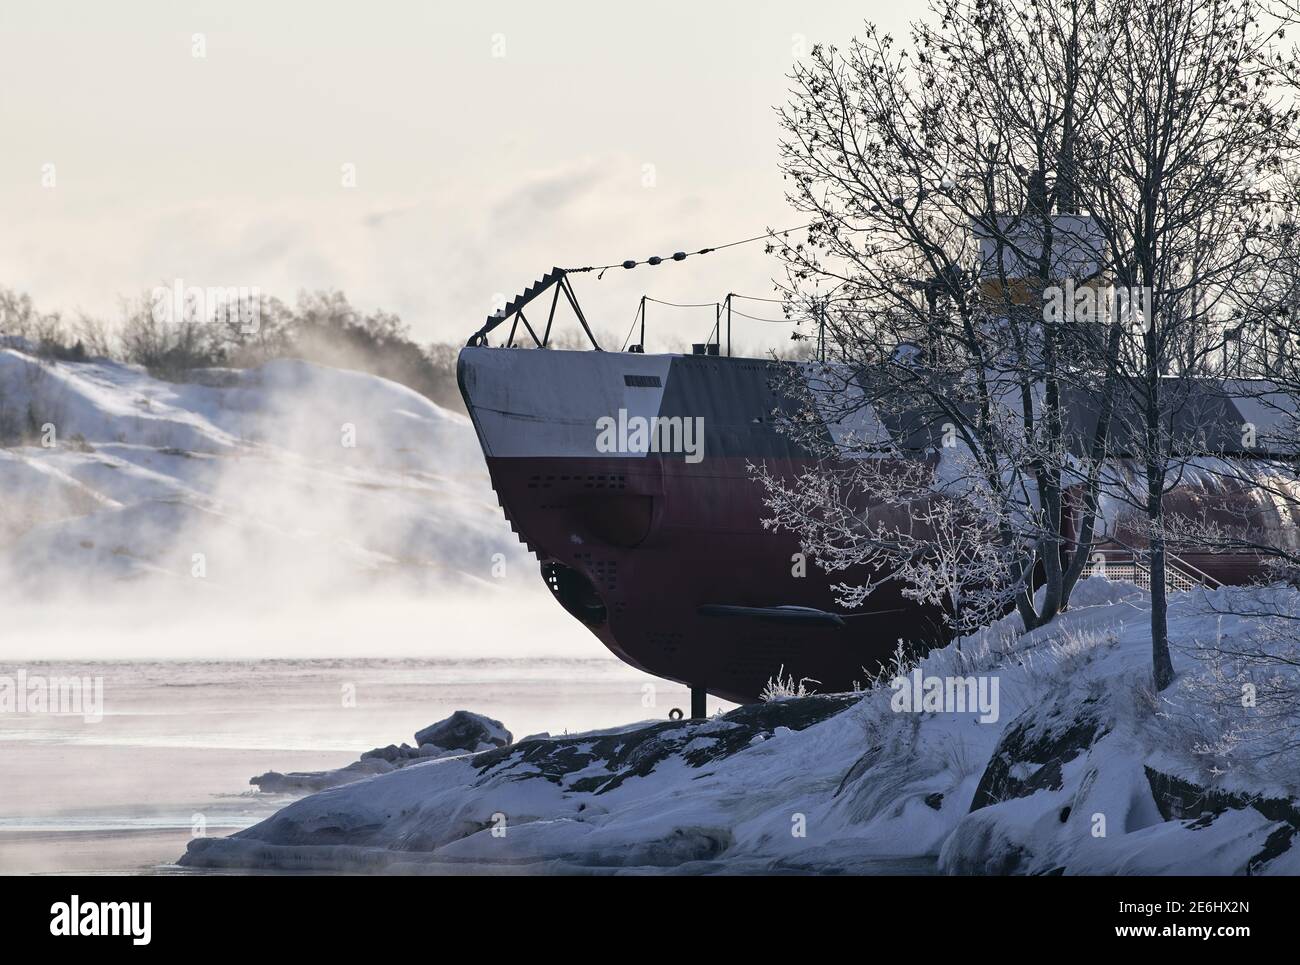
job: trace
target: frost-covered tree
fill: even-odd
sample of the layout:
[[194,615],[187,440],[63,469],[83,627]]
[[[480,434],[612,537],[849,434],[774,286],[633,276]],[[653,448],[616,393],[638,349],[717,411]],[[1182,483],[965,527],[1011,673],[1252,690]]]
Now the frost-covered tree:
[[[1074,326],[1070,315],[1045,311],[1050,290],[1073,278],[1094,286],[1108,268],[1088,218],[1078,215],[1077,159],[1081,131],[1095,109],[1105,68],[1097,39],[1103,27],[1078,4],[1044,5],[946,0],[933,7],[933,24],[916,26],[908,50],[871,28],[845,51],[819,46],[795,72],[793,97],[781,115],[786,134],[781,150],[792,203],[816,218],[806,244],[780,249],[788,267],[789,297],[824,327],[835,363],[817,371],[816,415],[849,423],[866,411],[897,431],[841,437],[824,454],[838,468],[822,505],[839,507],[833,518],[818,518],[818,506],[790,498],[784,482],[763,473],[774,511],[770,524],[795,530],[823,565],[856,570],[863,584],[842,590],[845,603],[861,602],[885,559],[911,576],[948,572],[948,607],[958,609],[957,593],[1016,606],[1028,628],[1047,622],[1064,606],[1084,569],[1097,513],[1098,468],[1109,428],[1107,401],[1115,385],[1117,324]],[[1061,395],[1069,384],[1096,390],[1101,414],[1082,439],[1068,440]],[[965,547],[941,536],[957,516],[968,522]],[[965,505],[956,517],[936,508],[955,500]],[[1042,595],[1034,596],[1034,573],[1041,574]]]
[[1188,448],[1181,448],[1174,426],[1195,384],[1190,377],[1203,374],[1214,354],[1214,338],[1232,316],[1232,305],[1257,297],[1259,249],[1255,242],[1268,227],[1273,196],[1290,152],[1295,113],[1283,103],[1278,77],[1266,66],[1274,29],[1261,25],[1262,10],[1250,0],[1109,0],[1117,22],[1103,80],[1097,126],[1086,133],[1091,148],[1080,171],[1081,196],[1105,237],[1117,285],[1146,293],[1141,327],[1121,343],[1120,370],[1133,405],[1129,454],[1139,463],[1138,486],[1122,494],[1146,513],[1151,579],[1154,678],[1159,690],[1174,678],[1167,637],[1165,495],[1178,479]]
[[[944,592],[953,613],[970,590],[1016,608],[1030,629],[1054,618],[1087,568],[1103,495],[1126,499],[1145,514],[1153,580],[1153,666],[1159,688],[1172,678],[1165,631],[1163,502],[1179,456],[1169,423],[1180,401],[1167,378],[1199,366],[1231,299],[1255,278],[1251,236],[1260,229],[1268,182],[1286,152],[1291,113],[1277,106],[1265,55],[1272,35],[1258,25],[1254,3],[1217,0],[1073,0],[1049,5],[1020,0],[937,0],[904,47],[870,27],[844,50],[820,46],[794,70],[791,100],[782,111],[782,157],[791,202],[814,218],[807,242],[778,248],[787,266],[788,297],[824,330],[830,359],[802,389],[806,412],[785,427],[822,448],[823,466],[797,481],[762,473],[775,527],[794,530],[820,563],[854,575],[840,587],[843,603],[861,602],[894,568],[916,582],[913,593]],[[954,517],[932,514],[953,499],[977,517],[963,546],[942,535]],[[823,417],[843,424],[876,420],[890,430],[840,433],[829,443],[815,431]],[[1138,471],[1120,476],[1106,470],[1120,428]],[[1103,294],[1131,293],[1124,311]]]

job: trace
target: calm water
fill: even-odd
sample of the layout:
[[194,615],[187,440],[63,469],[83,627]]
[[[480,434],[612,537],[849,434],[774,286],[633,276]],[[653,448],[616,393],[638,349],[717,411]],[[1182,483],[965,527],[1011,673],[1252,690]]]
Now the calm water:
[[687,689],[641,674],[611,658],[450,660],[364,659],[217,661],[30,662],[0,666],[0,674],[103,678],[103,720],[94,723],[74,714],[0,712],[0,873],[121,872],[163,867],[180,855],[193,833],[222,834],[261,820],[291,799],[257,793],[247,779],[268,770],[313,770],[342,766],[372,747],[413,741],[413,732],[462,708],[500,719],[517,737],[539,732],[572,732],[667,716],[672,707],[690,708]]

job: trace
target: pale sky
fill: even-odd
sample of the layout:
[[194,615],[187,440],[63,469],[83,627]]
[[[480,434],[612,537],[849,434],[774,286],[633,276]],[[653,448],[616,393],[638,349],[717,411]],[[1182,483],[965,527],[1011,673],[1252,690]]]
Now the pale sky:
[[[0,160],[0,283],[30,293],[42,309],[116,315],[118,299],[167,283],[255,287],[290,301],[299,288],[338,288],[360,307],[397,311],[419,339],[463,340],[481,324],[495,297],[514,294],[551,266],[602,263],[709,246],[802,222],[784,203],[773,106],[785,100],[786,76],[799,50],[818,42],[844,44],[870,19],[901,36],[921,3],[718,0],[640,4],[581,2],[138,2],[127,4],[7,0],[0,9],[0,116],[5,134]],[[713,301],[729,290],[767,296],[779,268],[760,243],[673,264],[574,278],[580,299],[597,327],[624,334],[642,292],[671,301]],[[650,351],[657,328],[702,341],[712,313],[671,317],[662,309],[650,317]],[[739,342],[771,339],[772,328],[753,324]],[[355,187],[343,187],[344,165],[355,165]]]

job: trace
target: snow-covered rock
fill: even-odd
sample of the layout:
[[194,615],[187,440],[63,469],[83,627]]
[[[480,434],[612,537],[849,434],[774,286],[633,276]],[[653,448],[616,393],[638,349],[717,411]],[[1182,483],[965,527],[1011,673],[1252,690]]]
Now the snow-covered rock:
[[[416,763],[360,785],[336,788],[291,804],[268,821],[232,837],[193,846],[180,863],[193,867],[256,866],[400,870],[404,867],[451,862],[547,863],[568,866],[618,866],[674,868],[690,862],[713,861],[736,846],[737,836],[728,826],[727,810],[716,806],[737,774],[756,766],[753,738],[785,727],[791,740],[857,702],[855,696],[821,696],[743,707],[710,722],[666,721],[568,737],[538,738],[479,754]],[[773,765],[786,764],[770,739],[761,745]],[[782,787],[772,785],[763,796],[785,796]]]
[[413,763],[431,758],[439,759],[474,752],[482,752],[509,745],[513,736],[499,721],[464,710],[458,710],[449,717],[419,731],[414,735],[418,746],[392,744],[361,753],[359,760],[342,768],[317,772],[269,772],[250,778],[250,783],[267,793],[302,793],[318,791],[351,783],[373,775],[386,773]]
[[[1168,691],[1151,694],[1146,599],[1122,588],[1097,586],[1077,598],[1105,603],[1075,606],[1048,627],[1016,635],[1012,618],[930,655],[918,665],[926,681],[998,680],[996,715],[972,706],[899,709],[902,690],[887,681],[862,694],[793,698],[743,707],[711,720],[654,722],[586,734],[533,738],[482,753],[424,760],[298,800],[260,824],[227,838],[196,839],[181,860],[183,866],[312,870],[419,871],[509,867],[534,871],[677,872],[741,871],[1152,874],[1300,874],[1300,765],[1291,734],[1279,733],[1266,771],[1208,750],[1199,640],[1248,639],[1259,627],[1246,617],[1223,617],[1235,590],[1178,594],[1171,599],[1170,630],[1178,679]],[[1295,590],[1266,591],[1296,603]]]
[[512,736],[499,721],[464,710],[458,710],[450,717],[421,730],[414,735],[418,747],[433,745],[444,750],[475,751],[485,744],[500,747],[511,744]]
[[1292,850],[1292,840],[1300,829],[1300,801],[1208,787],[1155,769],[1146,761],[1154,757],[1141,715],[1134,715],[1130,692],[1109,689],[1093,679],[1080,688],[1061,687],[1044,705],[1028,709],[1008,726],[982,776],[968,814],[959,821],[940,852],[939,869],[949,874],[1300,874],[1300,849]]
[[341,768],[327,771],[282,773],[273,771],[251,778],[250,782],[262,792],[273,794],[305,794],[339,786],[393,770],[394,766],[387,761],[377,758],[365,758]]

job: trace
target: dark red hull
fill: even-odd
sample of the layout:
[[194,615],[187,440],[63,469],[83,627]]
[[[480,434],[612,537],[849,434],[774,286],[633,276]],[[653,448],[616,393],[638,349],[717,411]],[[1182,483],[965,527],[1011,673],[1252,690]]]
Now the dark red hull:
[[[733,701],[753,701],[777,675],[812,678],[816,690],[846,690],[875,672],[900,639],[930,644],[944,637],[939,615],[884,590],[872,596],[869,608],[849,613],[836,606],[827,576],[811,564],[800,565],[795,538],[763,530],[762,487],[749,476],[743,458],[711,459],[694,467],[672,458],[651,457],[637,460],[592,458],[489,458],[492,482],[511,523],[548,570],[565,574],[549,581],[561,602],[620,658],[650,673],[696,687]],[[798,606],[841,613],[845,626],[807,624],[760,617],[701,615],[700,608],[718,605],[758,608]]]

